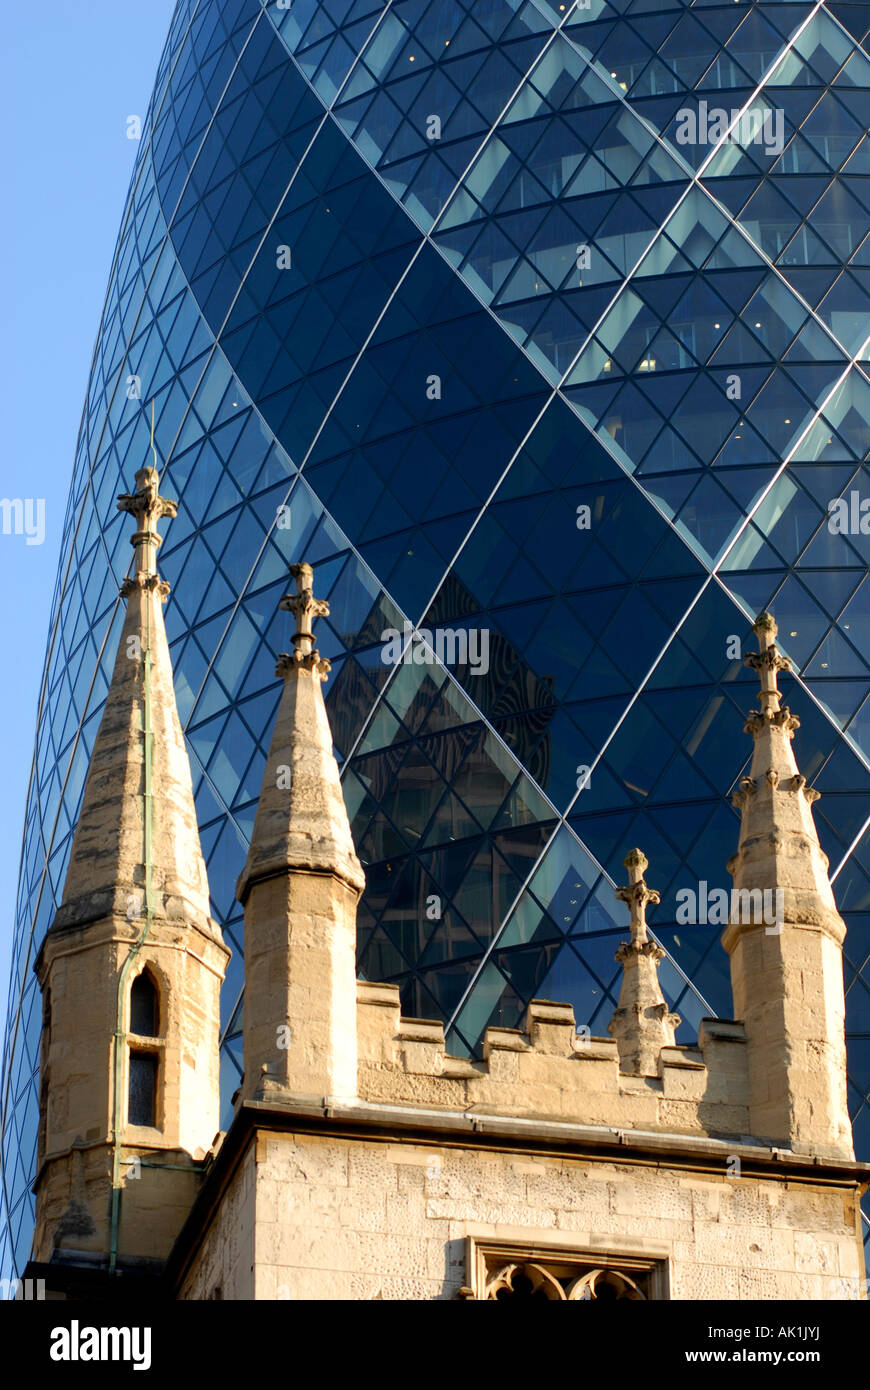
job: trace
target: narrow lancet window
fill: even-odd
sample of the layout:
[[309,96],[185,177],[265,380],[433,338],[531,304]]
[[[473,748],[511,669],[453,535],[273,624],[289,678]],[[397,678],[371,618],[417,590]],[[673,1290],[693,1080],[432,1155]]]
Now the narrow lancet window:
[[130,996],[130,1032],[145,1037],[157,1037],[159,1032],[159,1005],[157,988],[150,974],[146,970],[136,978],[132,984]]
[[157,1126],[156,1112],[158,1057],[152,1053],[131,1050],[129,1061],[128,1123],[136,1125]]

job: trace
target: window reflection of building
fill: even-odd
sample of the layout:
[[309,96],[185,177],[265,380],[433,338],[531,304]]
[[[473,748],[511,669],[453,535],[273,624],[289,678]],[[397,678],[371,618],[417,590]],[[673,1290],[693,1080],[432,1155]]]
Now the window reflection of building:
[[[368,876],[359,937],[369,978],[403,979],[403,1008],[414,1016],[434,1016],[431,996],[408,976],[415,966],[445,965],[481,953],[506,917],[519,886],[538,858],[541,846],[541,797],[533,811],[526,802],[533,788],[521,768],[546,789],[551,771],[551,742],[546,731],[556,709],[552,677],[537,674],[521,659],[512,644],[481,616],[488,629],[488,667],[478,675],[462,663],[450,670],[461,690],[456,691],[438,664],[406,662],[387,684],[379,711],[359,739],[360,675],[347,663],[326,696],[338,747],[359,744],[344,780],[356,845]],[[452,575],[420,628],[475,627],[475,607],[465,587]],[[362,635],[378,640],[380,623],[374,615],[362,626]],[[387,677],[375,667],[375,680],[383,688]],[[474,714],[483,713],[500,737]],[[510,835],[510,855],[501,853]],[[374,647],[366,669],[374,668]],[[546,951],[540,964],[546,974]]]

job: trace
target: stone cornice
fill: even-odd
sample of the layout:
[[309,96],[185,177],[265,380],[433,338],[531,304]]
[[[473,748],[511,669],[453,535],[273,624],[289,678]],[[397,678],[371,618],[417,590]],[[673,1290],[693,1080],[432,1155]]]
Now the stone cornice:
[[622,1166],[670,1167],[721,1178],[727,1158],[739,1155],[743,1176],[863,1190],[870,1186],[870,1163],[811,1159],[788,1150],[739,1141],[624,1130],[564,1122],[527,1120],[478,1108],[463,1112],[361,1102],[351,1103],[285,1093],[281,1102],[242,1101],[208,1169],[201,1190],[169,1257],[164,1274],[168,1297],[175,1296],[233,1177],[251,1145],[262,1132],[316,1134],[331,1138],[395,1144],[424,1144],[558,1157],[566,1159],[612,1161]]

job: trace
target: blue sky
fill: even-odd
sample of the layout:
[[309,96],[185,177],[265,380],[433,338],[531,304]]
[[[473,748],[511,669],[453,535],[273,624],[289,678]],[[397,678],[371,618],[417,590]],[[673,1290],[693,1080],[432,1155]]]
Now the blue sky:
[[128,115],[144,116],[175,0],[152,0],[132,7],[113,0],[54,0],[50,6],[10,6],[4,14],[0,117],[4,138],[4,184],[0,225],[0,252],[5,330],[0,351],[0,406],[3,438],[0,450],[0,497],[45,499],[45,538],[41,545],[28,545],[24,536],[0,535],[0,608],[4,677],[0,684],[2,791],[0,798],[0,1013],[4,1018],[24,809],[34,741],[36,713],[67,493],[92,352],[137,145],[126,137]]

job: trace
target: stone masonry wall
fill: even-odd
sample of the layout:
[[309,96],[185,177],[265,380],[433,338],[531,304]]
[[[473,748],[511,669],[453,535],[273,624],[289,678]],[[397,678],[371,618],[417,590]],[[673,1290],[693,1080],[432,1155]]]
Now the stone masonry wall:
[[654,1164],[539,1156],[480,1149],[261,1131],[247,1150],[186,1277],[182,1298],[209,1298],[218,1284],[224,1298],[450,1300],[467,1281],[466,1252],[468,1236],[560,1249],[666,1259],[670,1299],[842,1299],[860,1287],[860,1253],[854,1197],[843,1189],[777,1178],[735,1178]]
[[210,1300],[216,1298],[239,1300],[254,1299],[254,1241],[256,1181],[256,1167],[250,1152],[237,1170],[223,1198],[218,1211],[198,1252],[180,1295],[183,1300]]

